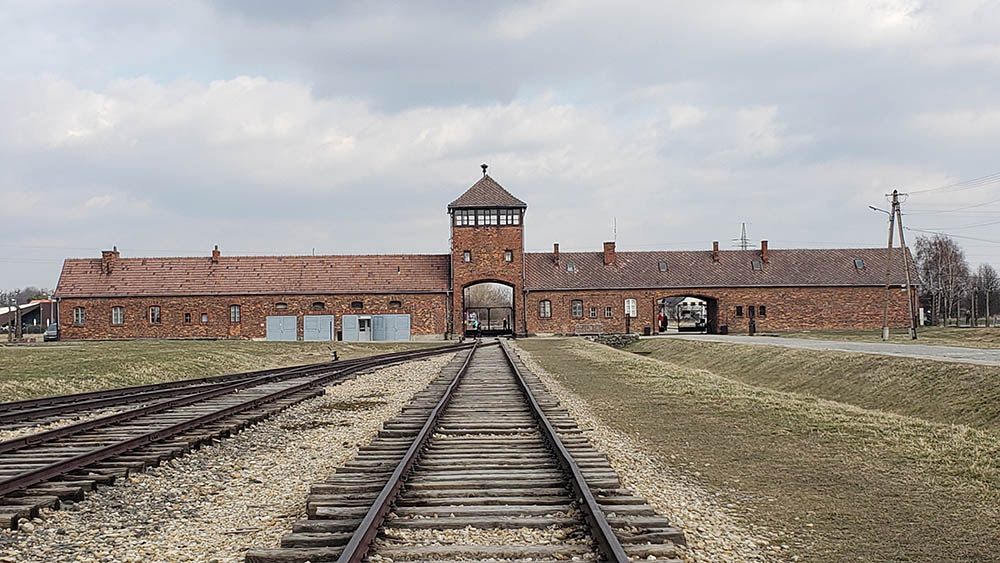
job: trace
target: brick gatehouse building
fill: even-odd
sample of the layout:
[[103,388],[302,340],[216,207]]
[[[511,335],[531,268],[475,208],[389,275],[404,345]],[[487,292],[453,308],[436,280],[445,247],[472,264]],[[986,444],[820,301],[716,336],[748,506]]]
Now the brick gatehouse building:
[[[102,258],[65,260],[56,291],[62,339],[172,338],[242,338],[290,340],[384,340],[447,338],[466,331],[474,317],[486,328],[520,334],[659,333],[661,304],[665,298],[688,296],[703,300],[707,331],[748,332],[752,320],[758,331],[845,329],[876,329],[881,327],[887,256],[886,249],[769,249],[766,240],[755,250],[719,250],[717,241],[711,250],[619,252],[611,241],[595,252],[561,252],[555,243],[552,252],[524,253],[525,205],[485,173],[483,177],[447,207],[452,233],[450,254],[339,255],[319,256],[224,256],[216,247],[208,257],[122,258],[116,249],[102,252]],[[906,275],[898,249],[891,258],[889,319],[892,326],[907,325]],[[471,301],[470,292],[485,281],[507,290],[508,302],[489,309]]]

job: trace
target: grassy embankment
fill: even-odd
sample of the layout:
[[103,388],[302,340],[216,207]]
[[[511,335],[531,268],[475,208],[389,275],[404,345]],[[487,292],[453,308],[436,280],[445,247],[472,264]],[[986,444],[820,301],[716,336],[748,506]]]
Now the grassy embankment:
[[[1000,369],[893,359],[894,371],[877,357],[831,352],[802,352],[749,346],[655,340],[638,342],[631,350],[650,353],[645,357],[574,339],[519,340],[543,367],[586,400],[605,423],[639,437],[653,455],[738,506],[749,521],[790,533],[791,554],[818,561],[997,561],[1000,538],[1000,437],[996,412]],[[977,427],[943,424],[932,420],[962,420]]]
[[36,346],[18,346],[0,347],[0,401],[7,401],[183,379],[328,361],[334,349],[344,359],[445,344],[441,343],[386,343],[370,344],[334,342],[312,343],[233,341],[175,341],[129,341],[62,343]]
[[[1000,349],[1000,327],[993,328],[917,327],[918,339],[914,341],[909,339],[907,329],[892,329],[890,337],[892,343],[937,345],[993,349]],[[845,341],[881,342],[881,330],[872,331],[812,331],[767,333],[772,336]]]

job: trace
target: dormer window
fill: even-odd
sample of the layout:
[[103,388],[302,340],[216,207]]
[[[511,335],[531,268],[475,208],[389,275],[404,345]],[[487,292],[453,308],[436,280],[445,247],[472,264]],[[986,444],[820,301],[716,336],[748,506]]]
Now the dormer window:
[[566,267],[567,271],[567,272],[574,273],[576,272],[576,266],[574,262],[569,262]]
[[856,269],[860,270],[865,268],[865,264],[863,259],[855,259],[854,262]]
[[661,260],[658,264],[658,268],[660,272],[666,272],[668,271],[668,267],[666,262]]
[[762,269],[762,262],[759,260],[753,260],[751,264],[754,271],[761,271]]

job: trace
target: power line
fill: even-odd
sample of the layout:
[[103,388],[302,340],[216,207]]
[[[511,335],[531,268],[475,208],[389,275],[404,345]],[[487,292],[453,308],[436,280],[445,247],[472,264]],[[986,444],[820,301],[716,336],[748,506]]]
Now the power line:
[[967,180],[952,183],[935,187],[916,190],[909,190],[908,193],[913,194],[924,193],[952,188],[959,188],[950,191],[953,192],[962,191],[992,184],[1000,182],[1000,172],[990,174]]
[[906,230],[930,234],[939,235],[978,241],[1000,245],[1000,241],[953,234],[948,232],[927,230],[911,227],[906,227]]

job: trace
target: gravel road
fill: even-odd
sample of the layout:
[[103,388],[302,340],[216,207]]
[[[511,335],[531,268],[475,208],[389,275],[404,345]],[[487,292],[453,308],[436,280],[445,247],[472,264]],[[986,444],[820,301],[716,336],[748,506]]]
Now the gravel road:
[[166,561],[241,562],[246,549],[276,547],[295,519],[303,517],[308,486],[326,478],[376,435],[383,422],[397,414],[416,392],[426,387],[453,355],[446,355],[383,369],[326,389],[326,395],[300,404],[235,436],[172,461],[150,471],[130,477],[127,485],[104,488],[80,503],[66,503],[63,510],[48,513],[18,531],[4,530],[0,535],[0,561],[13,563],[58,561],[101,562],[153,562]]

